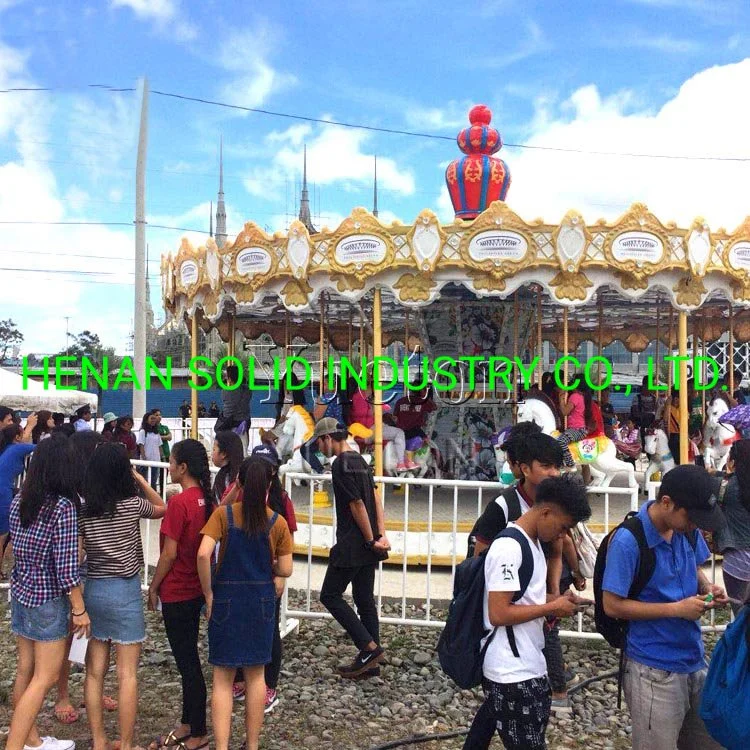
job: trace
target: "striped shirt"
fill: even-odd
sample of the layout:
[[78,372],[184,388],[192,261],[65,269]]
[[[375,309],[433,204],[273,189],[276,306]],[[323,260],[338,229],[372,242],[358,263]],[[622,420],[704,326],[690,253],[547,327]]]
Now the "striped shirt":
[[130,577],[139,573],[143,564],[143,554],[140,530],[140,518],[153,518],[155,508],[148,500],[136,496],[125,499],[118,503],[113,516],[91,517],[82,512],[79,522],[80,533],[83,538],[87,559],[87,577],[91,578]]
[[63,595],[80,585],[78,547],[77,511],[72,500],[58,495],[51,506],[44,506],[31,526],[22,528],[20,518],[20,494],[12,500],[10,511],[10,531],[15,561],[11,576],[11,596],[26,607],[38,607]]

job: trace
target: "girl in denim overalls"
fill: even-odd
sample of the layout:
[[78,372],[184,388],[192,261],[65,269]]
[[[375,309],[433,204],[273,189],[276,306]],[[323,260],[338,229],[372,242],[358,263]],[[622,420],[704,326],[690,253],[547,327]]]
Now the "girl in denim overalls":
[[[198,554],[198,567],[204,594],[209,622],[209,663],[213,665],[212,717],[216,750],[228,750],[231,731],[233,677],[237,668],[242,668],[245,677],[247,750],[257,750],[264,713],[265,697],[264,665],[270,661],[275,621],[275,598],[274,577],[289,577],[292,571],[292,542],[287,524],[280,515],[267,507],[272,471],[271,465],[259,457],[248,462],[241,502],[219,507],[202,530],[204,536]],[[220,544],[218,569],[211,583],[211,560],[217,543]]]

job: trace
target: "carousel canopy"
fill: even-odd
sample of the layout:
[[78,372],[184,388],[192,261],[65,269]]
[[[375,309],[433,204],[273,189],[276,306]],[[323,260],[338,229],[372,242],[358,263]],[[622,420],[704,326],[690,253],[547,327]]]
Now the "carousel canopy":
[[[250,221],[233,241],[220,249],[212,239],[196,248],[185,238],[176,253],[161,258],[164,307],[176,317],[197,315],[204,328],[217,327],[226,339],[230,315],[248,338],[270,330],[276,342],[290,329],[308,342],[317,339],[316,321],[324,314],[334,346],[344,350],[352,329],[368,318],[368,298],[376,287],[383,291],[383,339],[404,334],[406,309],[423,309],[445,299],[512,300],[523,307],[542,305],[543,329],[552,341],[559,326],[561,305],[570,310],[570,341],[620,339],[634,352],[656,337],[669,344],[669,308],[690,312],[701,309],[695,320],[702,338],[717,339],[728,326],[727,304],[747,310],[734,318],[735,339],[750,341],[750,216],[731,233],[722,227],[713,231],[701,217],[685,228],[663,222],[638,202],[613,223],[602,220],[589,224],[573,209],[555,224],[521,218],[504,200],[511,179],[508,165],[493,155],[502,145],[500,134],[490,126],[491,112],[480,105],[470,112],[470,126],[459,133],[458,143],[465,155],[450,163],[445,177],[458,218],[443,224],[432,211],[424,209],[411,224],[383,224],[367,210],[358,207],[335,229],[325,228],[312,235],[301,221],[293,221],[287,233],[268,234]],[[657,310],[662,309],[663,320],[657,322]]]

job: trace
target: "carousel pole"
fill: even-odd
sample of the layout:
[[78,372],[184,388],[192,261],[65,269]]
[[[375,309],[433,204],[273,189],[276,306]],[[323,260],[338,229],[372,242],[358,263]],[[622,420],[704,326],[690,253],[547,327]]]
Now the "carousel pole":
[[[375,361],[373,367],[374,433],[375,477],[383,477],[383,421],[382,402],[383,392],[374,390],[380,386],[380,370],[379,363]],[[374,291],[373,308],[373,359],[380,357],[382,353],[381,310],[381,290],[377,287]]]
[[[519,305],[518,290],[514,294],[514,309],[513,332],[513,349],[514,363],[513,368],[515,368],[518,359],[519,341]],[[518,394],[518,376],[514,373],[513,380],[513,389],[512,422],[516,425],[518,406],[517,408]]]
[[[668,354],[672,356],[674,337],[674,310],[670,303],[669,316],[669,330],[668,334],[669,338],[668,345]],[[671,403],[671,392],[674,386],[674,362],[670,359],[668,367],[668,380],[667,403],[668,408]]]
[[730,301],[729,310],[728,355],[728,362],[727,366],[729,379],[729,395],[731,399],[734,399],[735,388],[734,377],[734,323],[733,308]]
[[[410,353],[409,350],[409,313],[408,307],[405,311],[405,321],[404,344],[405,354],[407,358],[407,362]],[[408,369],[407,372],[408,375]]]
[[[705,324],[705,311],[703,317],[704,327],[703,334],[701,338],[702,350],[702,356],[705,358],[706,354]],[[702,404],[702,414],[705,415],[706,407],[706,393],[703,388],[701,392]],[[705,379],[705,369],[702,363],[701,370],[701,381],[703,382]],[[703,360],[705,363],[705,359]]]
[[353,352],[353,311],[351,305],[349,307],[349,316],[348,339],[348,359],[351,364]]
[[[563,307],[563,349],[564,361],[563,376],[565,383],[566,388],[568,384],[568,360],[567,360],[569,344],[568,317],[568,311],[567,307]],[[563,417],[563,429],[567,429],[567,415]],[[566,396],[570,393],[566,390]]]
[[543,363],[543,343],[542,320],[542,289],[540,286],[537,292],[537,341],[538,367],[538,384],[540,391],[542,387]]
[[678,318],[678,346],[680,359],[679,364],[679,404],[680,414],[679,421],[680,443],[680,452],[679,461],[682,465],[688,463],[689,450],[688,439],[689,441],[688,426],[689,408],[687,386],[687,361],[682,357],[687,357],[687,340],[688,336],[687,313],[680,311]]
[[603,355],[603,302],[601,292],[599,292],[598,299],[598,357],[600,358],[598,362],[598,371],[597,375],[598,379],[598,384],[601,385],[602,377],[601,371],[602,367],[601,359]]
[[655,356],[654,360],[656,364],[656,381],[655,385],[658,386],[660,381],[659,375],[660,367],[659,362],[660,346],[661,324],[661,312],[659,295],[657,291],[657,296],[656,307],[657,309],[656,326]]
[[361,302],[359,303],[360,315],[360,327],[359,346],[359,350],[358,354],[361,362],[361,360],[367,356],[364,349],[365,346],[364,339],[365,324],[364,313],[363,307]]
[[228,356],[235,356],[235,315],[230,313],[228,322],[229,326],[228,340],[227,345],[227,350]]
[[319,398],[322,402],[323,391],[324,375],[325,338],[324,328],[325,308],[325,301],[324,292],[321,292],[320,301],[319,343],[319,356],[320,360],[319,373]]
[[[198,378],[197,371],[193,370],[192,375],[191,406],[191,438],[198,439]],[[198,327],[197,308],[191,318],[191,357],[194,361],[198,354]]]

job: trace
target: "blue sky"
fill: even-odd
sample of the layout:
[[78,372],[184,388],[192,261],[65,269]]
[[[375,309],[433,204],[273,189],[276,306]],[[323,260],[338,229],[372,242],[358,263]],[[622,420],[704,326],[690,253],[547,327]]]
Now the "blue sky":
[[[411,0],[371,0],[270,3],[169,0],[92,0],[88,3],[0,0],[0,88],[45,87],[50,92],[0,93],[0,221],[132,222],[138,105],[136,92],[113,93],[89,88],[90,83],[133,89],[145,73],[152,89],[288,113],[455,137],[473,103],[488,103],[506,142],[601,151],[750,157],[746,139],[750,66],[750,5],[740,0],[610,0],[601,3],[482,0],[459,8],[454,3]],[[217,198],[219,136],[224,138],[225,185],[230,235],[251,219],[271,230],[283,230],[296,204],[303,143],[308,145],[308,177],[315,186],[315,223],[333,227],[357,205],[372,206],[372,156],[378,154],[381,219],[411,221],[422,208],[430,207],[446,220],[453,218],[443,181],[445,166],[459,152],[451,141],[372,133],[230,110],[151,94],[146,208],[152,223],[207,231],[210,201]],[[26,337],[23,351],[53,352],[65,346],[65,316],[73,333],[89,327],[122,352],[131,328],[133,233],[131,227],[0,224],[0,318],[13,317]],[[524,217],[558,220],[569,207],[581,210],[587,219],[614,218],[636,200],[644,201],[665,221],[705,216],[712,227],[735,228],[750,211],[745,199],[750,163],[640,159],[507,148],[502,151],[514,177],[507,202]],[[158,257],[179,245],[181,232],[148,229],[153,298],[159,318]]]

